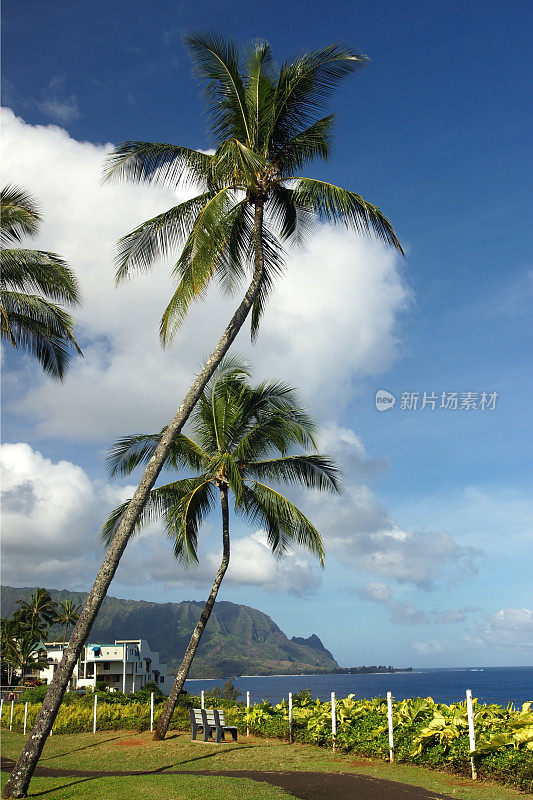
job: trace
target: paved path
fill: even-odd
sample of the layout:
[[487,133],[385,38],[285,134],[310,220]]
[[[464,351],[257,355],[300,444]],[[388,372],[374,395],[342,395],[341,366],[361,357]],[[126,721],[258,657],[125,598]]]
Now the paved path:
[[[70,777],[91,778],[158,774],[175,775],[221,776],[239,778],[247,778],[277,786],[295,797],[305,800],[453,800],[453,798],[423,788],[355,773],[332,773],[289,771],[273,772],[242,770],[219,770],[215,771],[183,770],[171,770],[163,769],[151,771],[92,771],[54,768],[38,766],[35,771],[35,777]],[[8,771],[12,769],[15,762],[11,759],[2,757],[2,769]]]

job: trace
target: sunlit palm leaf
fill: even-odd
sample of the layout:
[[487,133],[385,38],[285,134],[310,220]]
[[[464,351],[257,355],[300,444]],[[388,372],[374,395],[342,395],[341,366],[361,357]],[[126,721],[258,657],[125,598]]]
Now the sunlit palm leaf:
[[250,521],[265,528],[269,545],[275,554],[282,555],[293,545],[298,544],[317,556],[322,566],[325,555],[325,548],[319,532],[302,512],[282,494],[259,482],[255,482],[243,491],[239,509],[243,512]]
[[202,82],[212,118],[211,130],[217,145],[233,135],[243,142],[250,142],[250,133],[247,116],[246,97],[246,89],[240,70],[238,51],[233,41],[208,32],[185,36],[184,41],[192,57],[196,74]]
[[149,270],[157,258],[169,256],[187,240],[198,217],[209,201],[214,198],[216,192],[210,191],[190,199],[148,220],[120,239],[117,245],[117,255],[115,260],[117,265],[116,278],[117,282],[128,276],[131,268],[143,272]]
[[118,145],[112,153],[108,156],[104,173],[104,180],[129,180],[135,182],[155,182],[174,189],[179,182],[196,184],[207,188],[210,176],[211,155],[192,149],[167,143],[154,143],[139,141],[127,141]]
[[304,209],[315,212],[322,219],[333,222],[341,222],[364,235],[373,234],[380,240],[394,247],[403,255],[403,251],[391,225],[380,210],[355,193],[326,182],[308,178],[298,177],[293,192],[293,202]]
[[259,480],[270,479],[288,484],[305,485],[307,488],[335,493],[339,491],[339,469],[331,458],[317,454],[307,454],[305,455],[293,455],[284,457],[252,462],[245,467],[245,478],[255,478]]

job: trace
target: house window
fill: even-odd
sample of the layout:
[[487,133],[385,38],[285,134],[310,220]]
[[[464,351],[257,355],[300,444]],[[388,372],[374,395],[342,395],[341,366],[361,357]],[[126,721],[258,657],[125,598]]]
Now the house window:
[[106,670],[110,670],[110,662],[103,662],[103,669]]
[[164,683],[164,676],[160,676],[160,683]]
[[117,674],[113,676],[114,683],[115,682],[119,682],[120,678],[120,675]]

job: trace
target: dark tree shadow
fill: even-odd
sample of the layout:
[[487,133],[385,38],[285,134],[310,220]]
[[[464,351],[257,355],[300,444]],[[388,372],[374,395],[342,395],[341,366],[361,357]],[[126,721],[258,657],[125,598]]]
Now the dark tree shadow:
[[108,739],[102,740],[73,749],[66,752],[52,755],[48,756],[41,756],[40,761],[46,761],[61,757],[69,754],[75,752],[77,752],[96,747],[102,744],[105,744],[116,740],[122,738],[121,736],[116,736]]

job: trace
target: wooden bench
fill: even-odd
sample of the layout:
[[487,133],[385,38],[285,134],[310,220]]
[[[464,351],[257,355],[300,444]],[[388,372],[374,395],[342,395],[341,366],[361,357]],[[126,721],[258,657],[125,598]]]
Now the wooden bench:
[[225,741],[225,732],[230,733],[234,741],[237,742],[237,728],[234,726],[228,726],[225,722],[224,711],[221,709],[200,709],[194,708],[190,709],[191,731],[191,740],[195,741],[199,729],[202,728],[204,742],[208,742],[213,732],[215,735],[215,742]]

